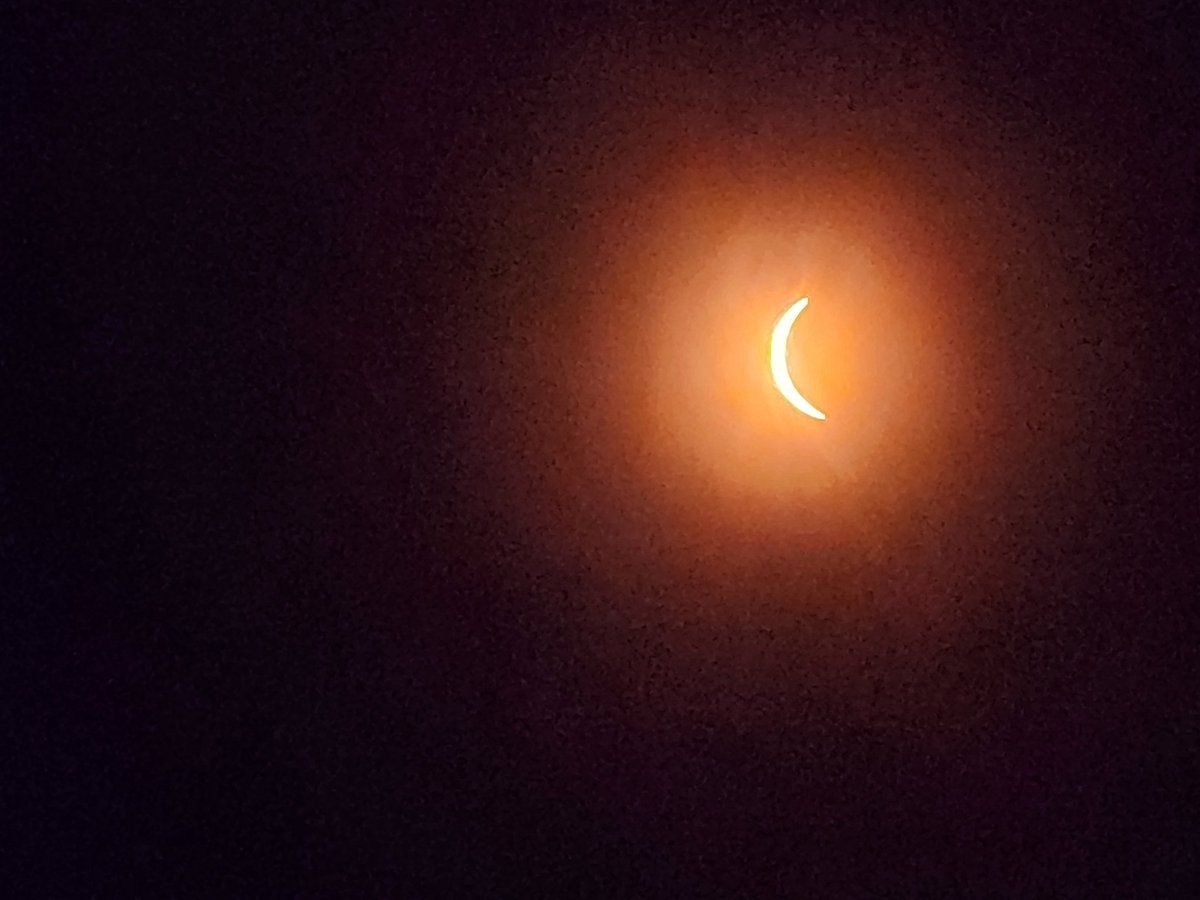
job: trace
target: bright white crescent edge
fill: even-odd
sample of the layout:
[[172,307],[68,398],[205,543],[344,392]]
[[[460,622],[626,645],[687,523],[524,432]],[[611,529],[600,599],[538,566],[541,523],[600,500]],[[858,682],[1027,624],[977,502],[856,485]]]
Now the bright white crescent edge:
[[802,298],[790,307],[780,318],[774,328],[772,335],[770,361],[773,378],[780,393],[799,411],[815,419],[822,420],[826,419],[825,414],[812,405],[796,388],[789,373],[787,362],[787,354],[788,340],[795,321],[808,304],[808,298]]

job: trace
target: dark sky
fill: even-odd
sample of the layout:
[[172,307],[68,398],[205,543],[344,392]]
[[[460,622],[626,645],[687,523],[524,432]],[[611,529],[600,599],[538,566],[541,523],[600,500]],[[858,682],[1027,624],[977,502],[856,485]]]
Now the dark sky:
[[[250,3],[237,12],[117,8],[84,19],[29,3],[5,18],[4,91],[5,298],[0,309],[0,598],[4,599],[0,872],[11,896],[1179,896],[1198,872],[1197,513],[1200,83],[1183,5],[1053,11],[996,3],[893,13],[881,5],[612,7],[470,6],[416,10]],[[713,285],[739,280],[744,257],[793,240],[816,261],[798,276],[844,287],[845,381],[880,405],[849,438],[812,430],[790,457],[723,406],[688,406],[721,378],[702,372],[668,405],[672,360],[731,339]],[[907,360],[902,388],[885,393],[891,360]],[[877,273],[866,304],[854,268]]]

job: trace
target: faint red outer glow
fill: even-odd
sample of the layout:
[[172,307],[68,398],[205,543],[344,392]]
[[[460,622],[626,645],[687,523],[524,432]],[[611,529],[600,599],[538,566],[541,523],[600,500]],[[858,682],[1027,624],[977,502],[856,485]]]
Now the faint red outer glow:
[[[812,557],[866,555],[937,492],[940,474],[977,439],[963,399],[973,393],[969,296],[949,234],[924,219],[920,186],[866,156],[856,160],[843,147],[814,148],[803,166],[766,157],[748,165],[740,153],[690,147],[677,158],[660,158],[654,178],[597,201],[585,229],[562,249],[555,288],[570,301],[538,312],[511,351],[521,380],[504,388],[522,396],[522,428],[498,475],[508,481],[506,511],[542,536],[546,552],[561,559],[585,559],[613,580],[687,571],[718,581],[735,579],[767,557],[801,547]],[[820,423],[797,413],[774,388],[769,363],[770,331],[784,308],[800,296],[814,298],[792,340],[791,375],[829,420]]]
[[[939,546],[985,513],[988,496],[1014,481],[1032,430],[1011,427],[1026,403],[1020,346],[996,333],[995,282],[1007,256],[1037,254],[1019,205],[1022,172],[1001,167],[970,118],[921,122],[921,108],[954,105],[935,96],[939,79],[926,78],[909,106],[848,128],[836,115],[810,129],[784,103],[762,107],[762,130],[741,130],[708,111],[704,93],[647,64],[673,102],[660,109],[657,89],[629,76],[639,102],[616,103],[621,92],[572,99],[585,107],[563,134],[550,130],[525,180],[498,180],[487,209],[494,220],[496,277],[476,287],[504,316],[488,322],[486,312],[463,333],[490,335],[480,353],[465,347],[480,375],[469,405],[489,411],[468,424],[469,468],[463,483],[511,526],[514,545],[538,557],[533,563],[614,585],[613,597],[652,595],[715,617],[756,604],[786,613],[800,603],[848,616],[892,602],[933,614],[981,571],[965,553],[942,565]],[[791,376],[827,421],[800,416],[774,388],[769,362],[771,328],[788,304],[805,295],[812,300],[792,338]],[[1062,298],[1051,266],[1039,267],[1039,293]],[[1039,413],[1045,443],[1058,421]],[[807,593],[797,585],[809,577],[825,587]]]

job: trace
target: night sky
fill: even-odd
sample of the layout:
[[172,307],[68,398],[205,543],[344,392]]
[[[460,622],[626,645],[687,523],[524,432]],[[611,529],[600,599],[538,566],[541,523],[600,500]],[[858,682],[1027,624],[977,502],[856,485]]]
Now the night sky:
[[[0,713],[0,894],[45,897],[524,897],[1181,896],[1200,872],[1199,502],[1195,450],[1200,372],[1200,79],[1184,4],[1081,4],[1073,11],[995,2],[894,12],[882,4],[407,7],[250,3],[197,13],[118,7],[84,18],[24,3],[3,28],[4,297],[0,307]],[[774,317],[805,294],[794,375],[829,421],[805,420],[772,391],[761,352]]]

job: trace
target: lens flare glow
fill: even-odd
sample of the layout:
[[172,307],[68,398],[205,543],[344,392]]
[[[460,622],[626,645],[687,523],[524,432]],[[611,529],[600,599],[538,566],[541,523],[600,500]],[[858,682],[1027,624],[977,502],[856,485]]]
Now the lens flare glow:
[[774,383],[780,392],[797,410],[817,420],[823,420],[827,417],[811,403],[796,389],[789,372],[787,362],[787,352],[788,342],[792,328],[799,315],[808,305],[808,298],[802,298],[790,307],[778,321],[772,333],[770,361]]

